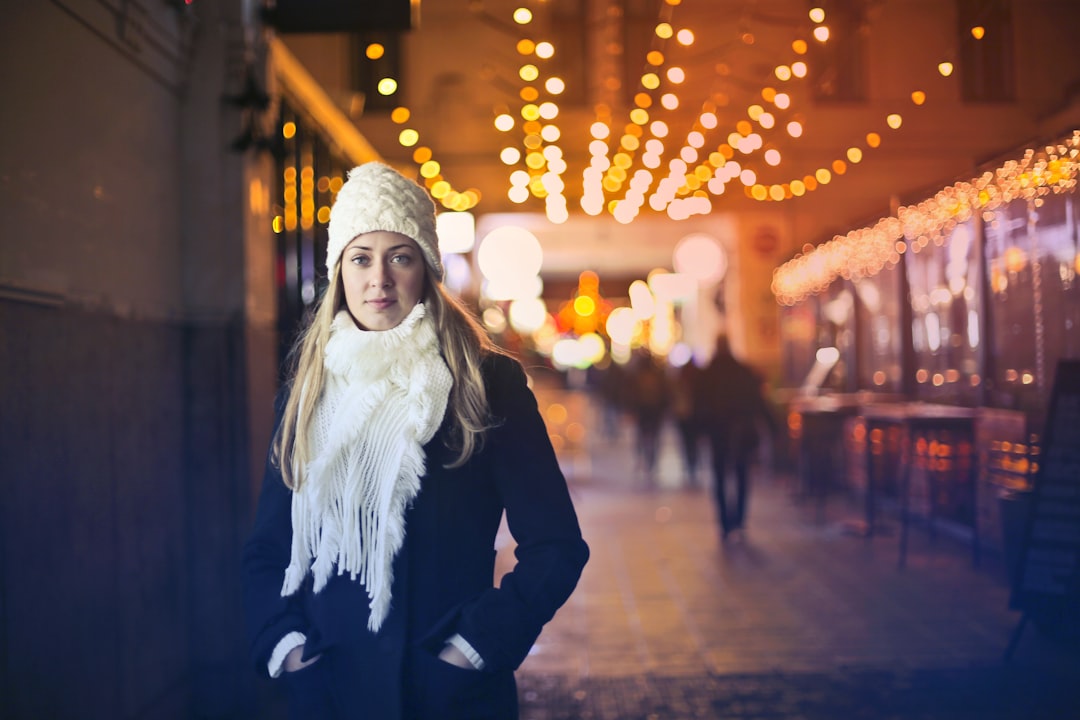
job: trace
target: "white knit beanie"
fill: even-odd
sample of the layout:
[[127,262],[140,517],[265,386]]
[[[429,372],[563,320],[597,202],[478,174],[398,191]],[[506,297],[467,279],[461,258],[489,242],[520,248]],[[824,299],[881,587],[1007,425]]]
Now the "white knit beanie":
[[328,272],[332,274],[346,246],[360,234],[375,231],[390,231],[399,233],[412,239],[418,244],[435,279],[441,281],[443,273],[435,222],[435,205],[425,189],[387,165],[376,162],[369,162],[351,170],[330,211],[326,265]]

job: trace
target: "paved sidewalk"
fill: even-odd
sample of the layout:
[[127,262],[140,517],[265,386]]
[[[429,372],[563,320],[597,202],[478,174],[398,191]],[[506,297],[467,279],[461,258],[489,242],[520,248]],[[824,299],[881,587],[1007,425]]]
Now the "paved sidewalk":
[[[523,720],[566,718],[657,719],[706,718],[833,719],[848,718],[1080,719],[1080,651],[1056,644],[1029,625],[1008,667],[1001,660],[1020,615],[1008,609],[1008,592],[999,560],[990,556],[975,570],[967,547],[941,534],[934,544],[920,527],[911,534],[907,568],[897,569],[897,533],[866,539],[845,533],[846,521],[858,518],[858,509],[832,499],[823,516],[793,501],[788,479],[758,470],[750,502],[747,533],[737,541],[719,542],[709,491],[685,488],[672,432],[665,430],[659,473],[651,484],[634,467],[630,429],[625,425],[612,441],[593,436],[600,420],[583,394],[537,391],[556,442],[593,555],[576,592],[547,628],[519,673]],[[503,568],[509,560],[509,544],[499,551]]]

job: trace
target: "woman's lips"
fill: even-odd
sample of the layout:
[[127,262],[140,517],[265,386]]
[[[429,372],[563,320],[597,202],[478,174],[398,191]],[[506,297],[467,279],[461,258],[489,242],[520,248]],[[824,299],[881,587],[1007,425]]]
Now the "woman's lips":
[[395,303],[395,300],[388,298],[381,298],[379,299],[372,299],[367,301],[367,304],[377,309],[385,309]]

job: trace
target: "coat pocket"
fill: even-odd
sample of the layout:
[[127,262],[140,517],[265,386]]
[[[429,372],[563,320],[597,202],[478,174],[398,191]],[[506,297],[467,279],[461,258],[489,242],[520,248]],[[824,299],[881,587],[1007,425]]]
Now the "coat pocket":
[[447,720],[512,720],[518,718],[517,709],[516,686],[511,671],[489,672],[459,667],[446,662],[424,649],[417,649],[412,656],[412,671],[408,680],[409,694],[416,704],[417,718]]
[[298,670],[290,672],[283,672],[280,678],[285,687],[289,720],[300,720],[333,719],[337,716],[327,672],[329,663],[325,655],[317,661]]

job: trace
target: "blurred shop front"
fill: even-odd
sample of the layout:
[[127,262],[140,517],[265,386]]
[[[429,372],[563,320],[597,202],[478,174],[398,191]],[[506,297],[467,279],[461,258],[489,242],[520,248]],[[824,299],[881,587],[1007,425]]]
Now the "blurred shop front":
[[872,225],[839,236],[790,260],[774,273],[773,291],[782,308],[782,371],[790,439],[799,458],[800,491],[821,500],[837,491],[863,499],[866,514],[857,527],[868,535],[880,530],[883,516],[900,518],[903,532],[919,524],[970,541],[976,562],[981,550],[1012,553],[1014,501],[1031,491],[1057,361],[1080,357],[1080,310],[1077,169],[1079,130],[987,163],[972,177],[895,211]]

